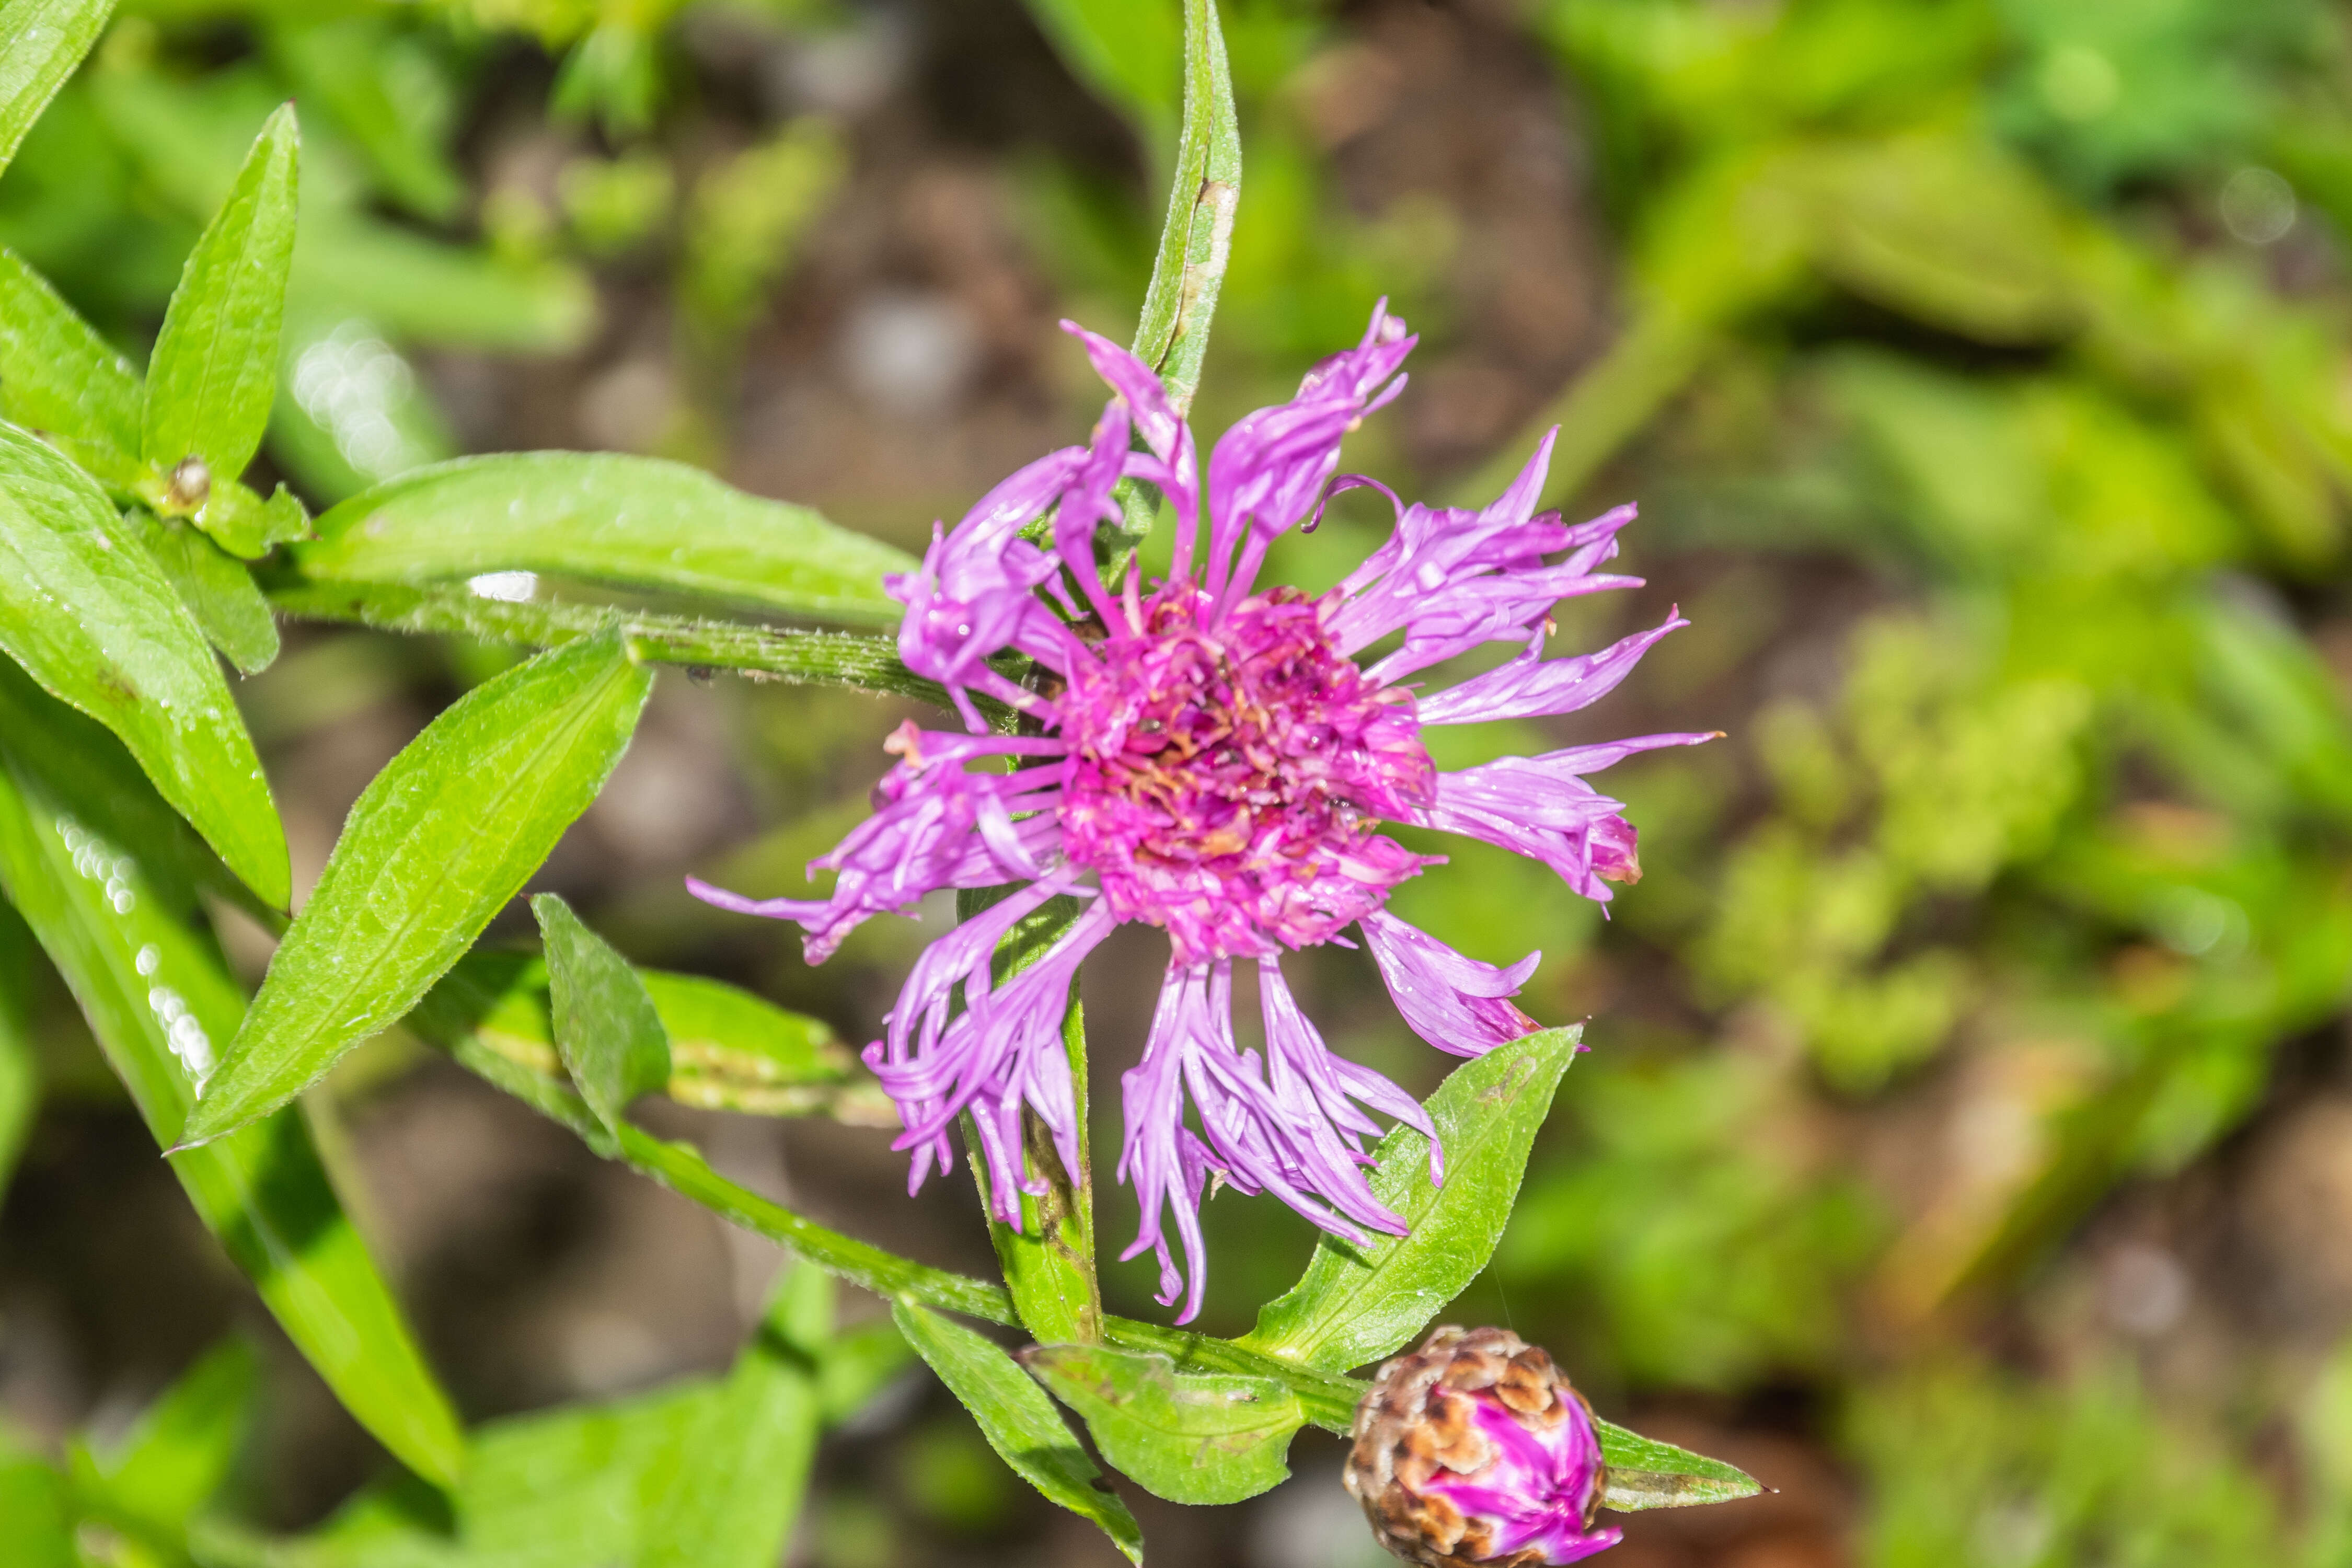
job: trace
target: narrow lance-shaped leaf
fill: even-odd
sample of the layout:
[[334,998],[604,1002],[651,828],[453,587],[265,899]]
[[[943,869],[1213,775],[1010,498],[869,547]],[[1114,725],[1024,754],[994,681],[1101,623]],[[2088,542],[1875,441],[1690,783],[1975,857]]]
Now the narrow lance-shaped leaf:
[[1019,1360],[1055,1394],[1083,1417],[1107,1461],[1155,1495],[1174,1502],[1201,1505],[1234,1503],[1268,1490],[1287,1477],[1286,1455],[1291,1437],[1307,1420],[1297,1395],[1278,1381],[1230,1373],[1179,1373],[1167,1356],[1092,1346],[1048,1345],[1024,1352]]
[[477,688],[446,710],[386,766],[356,803],[318,885],[272,959],[265,983],[183,1135],[192,1144],[217,1136],[283,1103],[329,1068],[344,1051],[400,1018],[459,957],[547,857],[565,830],[591,805],[625,750],[650,689],[651,678],[610,635],[547,652]]
[[656,1468],[648,1492],[646,1521],[635,1568],[775,1568],[805,1494],[824,1410],[817,1373],[831,1338],[835,1288],[831,1278],[816,1268],[793,1263],[763,1319],[703,1419],[685,1435],[669,1463]]
[[31,126],[102,33],[113,8],[113,0],[5,0],[0,5],[0,169],[5,169]]
[[1594,1423],[1607,1469],[1604,1506],[1618,1512],[1694,1506],[1732,1500],[1758,1494],[1764,1489],[1755,1479],[1729,1464],[1642,1436],[1596,1417]]
[[[261,444],[277,381],[278,342],[296,227],[299,137],[292,105],[281,106],[267,121],[224,204],[192,251],[169,305],[150,363],[142,420],[142,453],[157,472],[171,475],[169,505],[194,512],[199,522],[236,554],[257,555],[270,543],[261,519],[240,518],[233,530],[215,511],[211,490],[240,477]],[[192,460],[203,469],[181,468]]]
[[290,889],[284,836],[251,742],[217,665],[195,625],[107,499],[78,468],[21,429],[0,424],[0,647],[51,693],[96,718],[120,737],[167,801],[189,820],[254,892],[273,907],[284,908]]
[[1376,1150],[1371,1193],[1412,1227],[1405,1237],[1376,1237],[1361,1248],[1327,1237],[1319,1241],[1299,1284],[1262,1309],[1255,1330],[1241,1342],[1264,1352],[1337,1372],[1384,1358],[1419,1333],[1486,1265],[1511,1212],[1533,1138],[1548,1112],[1557,1085],[1580,1047],[1580,1028],[1548,1030],[1494,1049],[1455,1069],[1425,1103],[1445,1157],[1445,1183],[1431,1184],[1427,1140],[1410,1128],[1397,1127]]
[[1185,23],[1183,115],[1168,212],[1135,338],[1134,353],[1160,372],[1177,413],[1188,411],[1200,380],[1212,321],[1228,260],[1242,175],[1241,146],[1230,71],[1214,0],[1184,0]]
[[912,570],[913,561],[896,548],[836,527],[806,508],[751,496],[683,464],[623,455],[537,452],[457,459],[403,474],[330,510],[318,520],[318,540],[299,552],[299,564],[313,578],[419,584],[516,570],[703,597],[776,611],[873,623],[895,622],[901,607],[882,590],[885,575]]
[[1084,1452],[1045,1394],[1006,1352],[974,1331],[903,1299],[893,1303],[893,1317],[903,1335],[976,1421],[990,1446],[1013,1470],[1053,1502],[1094,1522],[1135,1563],[1142,1562],[1141,1531],[1122,1500],[1097,1486],[1101,1473]]
[[[192,927],[131,847],[102,837],[47,793],[14,748],[12,731],[0,771],[0,884],[71,987],[102,1048],[160,1144],[175,1142],[217,1044],[236,1030],[243,1000],[208,934]],[[451,1405],[425,1366],[400,1310],[341,1205],[299,1115],[289,1110],[205,1148],[173,1154],[170,1162],[197,1212],[352,1415],[414,1470],[441,1484],[455,1480],[465,1447]]]
[[581,921],[558,895],[542,892],[530,900],[542,932],[551,986],[553,1029],[561,1059],[575,1088],[608,1130],[617,1130],[632,1100],[665,1089],[670,1074],[669,1042],[660,1017],[643,981],[626,961]]
[[276,660],[281,643],[271,609],[247,566],[198,531],[181,522],[159,519],[138,508],[125,518],[208,641],[246,674],[258,673]]
[[0,415],[57,444],[105,484],[127,486],[138,474],[142,389],[138,373],[57,294],[47,281],[9,249],[0,246]]

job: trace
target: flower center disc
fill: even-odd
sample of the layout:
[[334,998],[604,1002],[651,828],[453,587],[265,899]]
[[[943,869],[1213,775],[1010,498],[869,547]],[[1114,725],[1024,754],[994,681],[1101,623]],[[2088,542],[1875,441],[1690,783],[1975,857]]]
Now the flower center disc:
[[1433,776],[1408,692],[1375,686],[1329,639],[1320,603],[1290,587],[1245,600],[1211,627],[1201,625],[1207,601],[1187,585],[1171,585],[1148,604],[1146,630],[1108,641],[1066,700],[1063,736],[1072,748],[1063,816],[1065,845],[1073,861],[1096,869],[1114,916],[1168,928],[1180,963],[1320,943],[1370,910],[1424,861],[1375,830],[1379,819],[1402,817],[1428,798]]

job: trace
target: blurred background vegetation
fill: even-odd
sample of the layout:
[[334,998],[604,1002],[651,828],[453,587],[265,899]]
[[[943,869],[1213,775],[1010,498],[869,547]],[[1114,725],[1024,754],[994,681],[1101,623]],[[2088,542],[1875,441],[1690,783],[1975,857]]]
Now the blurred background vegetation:
[[[2352,14],[2312,0],[1227,0],[1247,160],[1234,251],[1198,414],[1204,431],[1279,395],[1384,295],[1424,334],[1411,392],[1357,437],[1349,461],[1412,495],[1482,500],[1561,421],[1551,500],[1580,514],[1638,498],[1626,560],[1649,589],[1563,610],[1561,641],[1589,647],[1680,608],[1692,620],[1613,701],[1551,740],[1719,726],[1727,742],[1622,769],[1648,876],[1602,919],[1535,868],[1476,847],[1398,895],[1402,912],[1486,959],[1544,949],[1530,1010],[1591,1024],[1496,1264],[1453,1314],[1547,1342],[1606,1413],[1746,1466],[1780,1495],[1717,1510],[1635,1516],[1612,1563],[1770,1568],[2352,1563]],[[1056,317],[1124,333],[1140,298],[1177,109],[1178,16],[1171,0],[132,0],[0,182],[0,235],[134,353],[150,342],[182,258],[269,106],[293,97],[306,130],[303,223],[269,461],[317,507],[443,455],[542,446],[661,452],[909,545],[1020,462],[1076,436],[1099,396]],[[317,1521],[383,1462],[271,1331],[193,1219],[51,979],[40,982],[38,1115],[0,1127],[0,1411],[16,1445],[86,1444],[87,1464],[213,1399],[204,1483],[273,1525]],[[735,1354],[777,1258],[450,1069],[387,1041],[340,1073],[333,1117],[436,1358],[473,1419],[641,1392]],[[544,875],[638,959],[726,974],[866,1038],[919,933],[884,921],[812,972],[785,930],[713,915],[679,890],[684,871],[773,895],[858,815],[898,705],[740,683],[666,679],[622,773]],[[828,1439],[793,1559],[814,1564],[1110,1563],[1109,1548],[1021,1488],[950,1405],[909,1385]],[[241,689],[308,886],[358,789],[429,715],[504,655],[315,628]],[[674,1110],[734,1176],[940,1262],[988,1266],[967,1180],[908,1199],[883,1132]],[[1339,1443],[1307,1436],[1291,1484],[1234,1511],[1138,1507],[1163,1563],[1318,1568],[1380,1561],[1336,1482]],[[1308,1234],[1266,1203],[1213,1204],[1210,1329],[1232,1332],[1297,1273]],[[1323,951],[1304,969],[1334,1040],[1423,1093],[1447,1065],[1404,1037],[1360,955]],[[1087,977],[1101,1076],[1138,1053],[1156,955],[1136,939]],[[1378,535],[1380,508],[1349,504],[1277,566],[1326,585]],[[222,1352],[141,1426],[157,1393],[232,1331],[262,1348],[253,1425],[223,1415],[257,1374]],[[1442,737],[1448,766],[1547,742],[1519,728]],[[1142,1264],[1110,1270],[1119,1310],[1150,1314]],[[0,963],[38,962],[1,925]]]

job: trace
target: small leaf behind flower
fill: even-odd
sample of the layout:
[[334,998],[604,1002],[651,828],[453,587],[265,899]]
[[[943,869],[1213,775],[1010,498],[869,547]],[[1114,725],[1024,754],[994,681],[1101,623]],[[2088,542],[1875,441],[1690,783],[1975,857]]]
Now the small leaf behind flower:
[[893,1302],[893,1318],[902,1333],[972,1416],[990,1445],[1011,1468],[1053,1502],[1095,1522],[1132,1562],[1142,1563],[1142,1541],[1139,1528],[1122,1500],[1099,1486],[1100,1472],[1082,1449],[1045,1394],[1006,1352],[979,1333],[903,1298]]
[[606,1128],[617,1131],[629,1103],[640,1095],[663,1090],[670,1074],[670,1043],[644,982],[624,958],[583,922],[558,895],[542,892],[530,900],[545,942],[555,1041],[568,1076]]
[[1307,1419],[1296,1394],[1275,1380],[1222,1373],[1179,1373],[1168,1356],[1094,1346],[1048,1344],[1021,1352],[1020,1361],[1058,1397],[1083,1417],[1107,1461],[1158,1497],[1186,1504],[1232,1504],[1266,1491],[1286,1479],[1288,1441]]
[[1445,1184],[1430,1182],[1427,1140],[1409,1128],[1395,1128],[1376,1150],[1370,1191],[1412,1228],[1405,1237],[1376,1236],[1362,1248],[1323,1236],[1298,1285],[1262,1309],[1256,1328],[1241,1342],[1250,1349],[1335,1373],[1379,1360],[1404,1345],[1476,1277],[1490,1258],[1512,1209],[1533,1139],[1548,1113],[1556,1087],[1580,1047],[1581,1028],[1548,1030],[1497,1047],[1454,1070],[1426,1103],[1445,1156]]
[[1594,1424],[1608,1469],[1603,1506],[1620,1511],[1685,1507],[1729,1501],[1759,1494],[1766,1489],[1744,1472],[1722,1461],[1647,1437],[1596,1417]]

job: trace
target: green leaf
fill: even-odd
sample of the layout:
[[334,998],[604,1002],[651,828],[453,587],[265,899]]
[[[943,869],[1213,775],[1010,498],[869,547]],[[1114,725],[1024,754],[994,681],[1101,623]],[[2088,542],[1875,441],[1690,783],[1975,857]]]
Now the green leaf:
[[[310,537],[311,521],[299,500],[282,483],[266,499],[236,479],[212,475],[203,499],[192,514],[195,524],[232,555],[253,561],[268,553],[274,545]],[[179,508],[173,497],[173,482],[166,479],[162,485],[141,486],[142,497],[167,510]]]
[[112,10],[112,0],[5,0],[0,9],[0,169],[5,169],[25,136],[50,100],[71,75],[104,29]]
[[222,207],[201,236],[173,295],[150,363],[141,451],[156,468],[167,473],[191,457],[202,461],[212,481],[239,479],[257,451],[265,431],[278,373],[278,347],[296,229],[299,135],[292,104],[278,108],[264,126]]
[[39,1063],[33,1046],[30,1024],[33,952],[31,936],[5,901],[0,901],[0,1193],[4,1194],[39,1107],[42,1089]]
[[1160,373],[1178,414],[1188,411],[1200,380],[1212,320],[1230,256],[1233,226],[1242,175],[1240,136],[1223,34],[1213,0],[1185,0],[1183,117],[1167,215],[1139,320],[1133,352]]
[[634,1568],[775,1568],[806,1490],[823,1411],[814,1370],[831,1335],[834,1281],[816,1267],[792,1263],[768,1312],[702,1420],[683,1437],[670,1463],[657,1470],[648,1498],[644,1534]]
[[1255,1497],[1280,1483],[1288,1474],[1285,1457],[1291,1437],[1307,1419],[1297,1396],[1279,1381],[1225,1373],[1178,1373],[1168,1357],[1093,1346],[1049,1345],[1026,1350],[1019,1358],[1055,1394],[1080,1414],[1107,1461],[1158,1497],[1185,1504],[1226,1504]]
[[551,986],[553,1030],[561,1058],[573,1085],[607,1129],[618,1129],[633,1099],[666,1089],[670,1074],[669,1042],[661,1019],[638,973],[606,942],[584,925],[558,895],[542,892],[530,900],[542,932]]
[[1102,1484],[1099,1470],[1087,1457],[1043,1390],[1005,1351],[973,1331],[904,1299],[893,1302],[892,1314],[902,1334],[971,1415],[992,1447],[1013,1470],[1052,1501],[1096,1523],[1131,1561],[1142,1562],[1142,1533],[1124,1502]]
[[[244,1002],[209,933],[191,926],[134,847],[102,837],[75,814],[79,803],[57,801],[19,755],[21,710],[0,736],[0,883],[70,987],[103,1051],[161,1146],[175,1143],[217,1044],[236,1032]],[[257,1287],[266,1304],[352,1415],[411,1468],[442,1485],[456,1479],[465,1445],[450,1404],[425,1364],[398,1307],[343,1208],[300,1115],[290,1110],[169,1161],[200,1216]]]
[[106,1505],[163,1528],[178,1530],[221,1489],[249,1427],[260,1376],[257,1358],[246,1341],[231,1337],[206,1353],[147,1410],[120,1445],[96,1458]]
[[901,609],[881,588],[885,574],[912,570],[913,561],[893,547],[835,527],[808,509],[750,496],[686,465],[624,455],[537,452],[459,459],[404,474],[331,509],[318,521],[319,540],[299,551],[299,563],[311,577],[411,584],[462,579],[494,571],[520,570],[755,605],[763,609],[879,624],[895,620]]
[[139,534],[150,555],[208,640],[246,674],[257,673],[275,661],[281,643],[271,608],[246,566],[194,527],[136,510],[126,516],[126,525]]
[[1444,1186],[1430,1182],[1427,1140],[1409,1128],[1395,1128],[1376,1150],[1370,1191],[1411,1228],[1406,1237],[1376,1237],[1360,1248],[1327,1236],[1319,1240],[1302,1279],[1289,1292],[1266,1305],[1243,1345],[1331,1372],[1381,1360],[1411,1340],[1479,1273],[1491,1255],[1511,1212],[1534,1135],[1544,1121],[1559,1081],[1580,1047],[1580,1026],[1546,1031],[1498,1047],[1454,1070],[1426,1102],[1446,1160]]
[[[706,977],[641,970],[641,977],[668,1037],[670,1073],[666,1091],[683,1104],[755,1114],[780,1115],[829,1112],[840,1117],[870,1098],[871,1083],[849,1084],[853,1058],[824,1021],[785,1010],[739,988]],[[886,1126],[896,1121],[886,1104],[871,1108]]]
[[121,737],[156,786],[265,902],[282,909],[289,897],[289,873],[283,833],[251,742],[212,653],[163,575],[96,486],[65,458],[15,426],[0,425],[0,647],[51,693],[96,718]]
[[1594,1421],[1607,1470],[1603,1507],[1621,1511],[1684,1507],[1734,1500],[1758,1494],[1765,1489],[1756,1480],[1729,1464],[1643,1436],[1598,1418]]
[[317,887],[274,955],[262,988],[184,1134],[191,1145],[217,1136],[287,1101],[353,1046],[398,1019],[456,962],[595,797],[626,746],[651,686],[651,673],[631,660],[609,634],[540,655],[466,694],[388,764],[355,804]]
[[143,393],[138,372],[70,307],[39,274],[11,251],[0,246],[0,415],[60,445],[105,483],[127,483],[136,475]]

